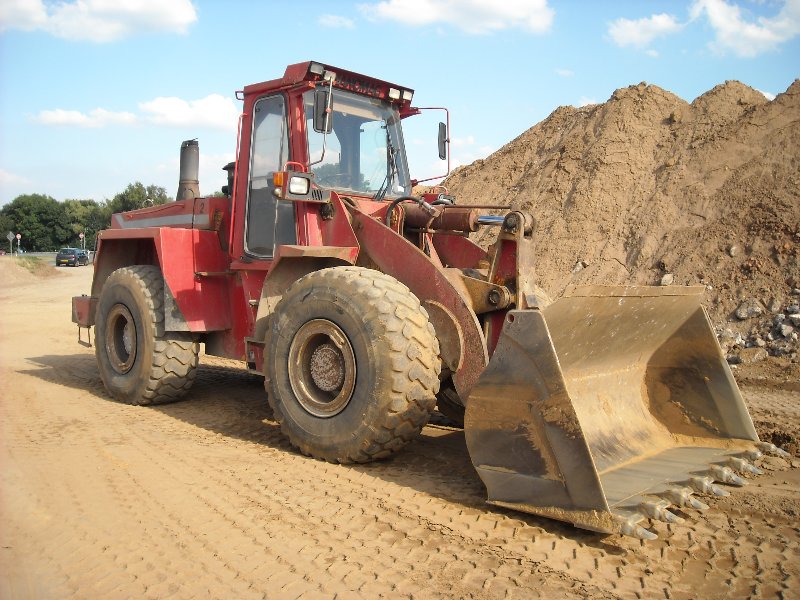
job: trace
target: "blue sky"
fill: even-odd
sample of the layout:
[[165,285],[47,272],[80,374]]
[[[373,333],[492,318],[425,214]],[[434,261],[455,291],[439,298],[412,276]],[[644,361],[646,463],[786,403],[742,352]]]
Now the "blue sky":
[[[201,153],[200,191],[210,194],[224,184],[223,165],[233,159],[239,103],[233,93],[248,84],[281,76],[287,64],[316,60],[416,89],[414,105],[450,108],[454,166],[487,156],[561,106],[605,102],[615,89],[645,81],[662,87],[689,101],[723,81],[735,78],[771,96],[783,92],[800,73],[800,0],[723,0],[584,2],[573,0],[363,0],[359,1],[151,0],[1,0],[0,5],[0,206],[22,193],[46,193],[58,199],[79,198],[108,199],[134,181],[164,186],[171,195],[177,189],[179,144],[184,139],[199,138]],[[435,151],[435,124],[405,122],[413,177],[421,178],[438,174],[424,151]]]

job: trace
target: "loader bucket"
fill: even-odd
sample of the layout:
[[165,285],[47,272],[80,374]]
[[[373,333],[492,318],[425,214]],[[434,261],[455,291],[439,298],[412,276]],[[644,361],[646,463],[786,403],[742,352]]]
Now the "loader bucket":
[[[646,518],[681,521],[669,510],[672,506],[706,508],[693,493],[728,494],[713,482],[744,484],[738,473],[759,471],[746,460],[758,457],[756,431],[700,301],[703,287],[626,287],[592,286],[571,289],[563,298],[541,310],[509,310],[491,362],[468,397],[465,421],[466,442],[474,465],[487,488],[490,503],[565,521],[586,529],[649,538],[656,536],[637,524]],[[778,450],[766,443],[762,449]]]

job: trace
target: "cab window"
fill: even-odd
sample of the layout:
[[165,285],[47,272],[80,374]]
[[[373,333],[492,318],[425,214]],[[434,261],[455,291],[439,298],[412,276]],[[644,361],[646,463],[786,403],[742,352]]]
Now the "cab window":
[[286,104],[283,95],[275,95],[259,99],[255,104],[251,148],[250,174],[245,231],[245,251],[254,256],[271,258],[274,254],[275,246],[283,244],[296,244],[296,227],[294,206],[292,202],[278,201],[273,193],[274,186],[272,176],[275,171],[280,171],[288,159],[289,153],[289,143],[287,129]]

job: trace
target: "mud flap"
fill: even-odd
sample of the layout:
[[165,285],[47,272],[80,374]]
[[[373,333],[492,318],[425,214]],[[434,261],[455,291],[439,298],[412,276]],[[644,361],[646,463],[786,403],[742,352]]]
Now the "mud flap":
[[705,507],[693,493],[727,493],[714,482],[744,484],[738,474],[758,471],[747,460],[756,456],[757,433],[700,301],[703,288],[593,286],[574,289],[543,310],[509,310],[493,357],[468,399],[465,420],[466,441],[474,465],[488,490],[488,502],[569,522],[580,527],[603,532],[620,532],[644,538],[655,536],[637,524],[647,518],[675,521],[678,517],[668,510],[671,505]]

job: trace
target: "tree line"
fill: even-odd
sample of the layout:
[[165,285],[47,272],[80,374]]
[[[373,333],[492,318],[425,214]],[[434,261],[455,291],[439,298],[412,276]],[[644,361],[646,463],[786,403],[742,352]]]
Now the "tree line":
[[[91,199],[68,199],[60,202],[50,196],[41,194],[25,194],[18,196],[0,209],[0,231],[4,236],[8,233],[21,234],[21,248],[26,251],[42,252],[55,251],[62,247],[81,247],[80,233],[84,233],[87,250],[95,247],[96,236],[99,231],[109,228],[112,214],[139,208],[152,204],[159,205],[171,200],[163,187],[153,185],[145,186],[139,182],[135,182],[109,200],[98,202]],[[14,251],[18,247],[14,241]]]

